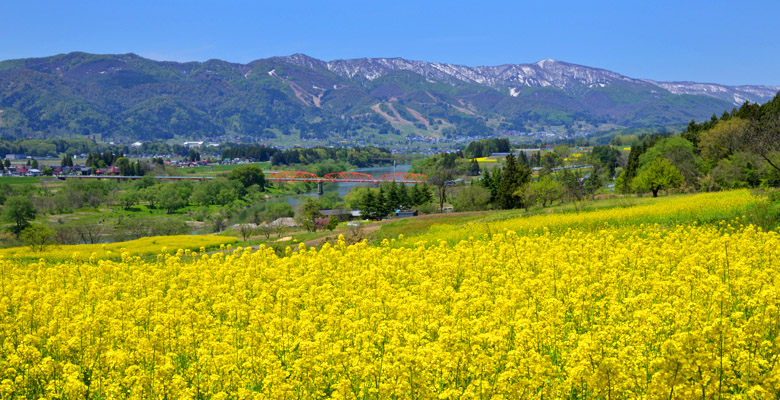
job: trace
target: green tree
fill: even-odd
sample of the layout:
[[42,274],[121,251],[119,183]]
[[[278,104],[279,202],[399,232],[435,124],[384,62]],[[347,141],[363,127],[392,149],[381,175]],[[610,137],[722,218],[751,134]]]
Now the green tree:
[[607,178],[612,179],[615,175],[615,169],[620,166],[620,152],[612,146],[608,146],[596,146],[591,150],[590,157],[593,164],[599,163],[602,166],[607,170]]
[[431,191],[427,185],[422,185],[415,183],[412,187],[409,194],[411,206],[419,206],[427,204],[432,200],[432,196]]
[[[386,205],[388,209],[392,210],[396,210],[402,208],[401,190],[396,182],[393,182],[388,185],[384,185],[388,188],[387,192]],[[401,183],[400,186],[404,186]]]
[[447,193],[453,179],[453,175],[452,170],[448,169],[443,169],[436,172],[428,177],[428,182],[436,188],[436,193],[438,198],[439,206],[440,211],[442,211],[447,198]]
[[655,160],[635,178],[632,184],[636,191],[651,191],[653,196],[656,198],[659,190],[674,188],[678,187],[683,183],[684,178],[679,169],[674,166],[665,158],[660,157]]
[[400,208],[410,208],[413,206],[413,202],[409,192],[407,184],[399,184],[398,190],[398,194],[399,198]]
[[532,184],[534,194],[537,200],[542,203],[542,207],[546,207],[548,203],[551,204],[556,200],[560,199],[564,191],[563,186],[550,175],[545,175],[536,182]]
[[115,165],[120,171],[120,175],[125,176],[131,176],[135,175],[135,169],[133,165],[128,158],[124,157],[120,157],[115,160]]
[[390,206],[387,195],[385,194],[384,189],[380,187],[376,197],[376,207],[377,211],[375,216],[379,219],[381,219],[385,217],[393,211]]
[[563,188],[564,200],[575,202],[575,207],[577,201],[580,201],[584,192],[584,180],[578,171],[574,172],[569,169],[563,169],[558,175],[558,180],[562,187]]
[[28,222],[34,219],[36,215],[36,211],[32,202],[27,196],[13,196],[5,202],[3,213],[4,220],[14,223],[15,225],[12,229],[17,235],[21,233],[23,229],[30,225]]
[[382,206],[378,197],[378,191],[368,188],[357,192],[356,195],[357,198],[356,207],[361,212],[361,216],[371,219],[382,218],[380,214]]
[[281,201],[283,202],[270,202],[266,204],[266,211],[271,221],[281,218],[290,217],[294,217],[294,211],[289,203]]
[[61,164],[64,168],[66,166],[68,167],[72,167],[73,165],[73,160],[71,155],[69,154],[65,154],[62,159]]
[[490,203],[490,194],[489,190],[479,185],[472,184],[463,188],[457,195],[454,200],[454,205],[458,211],[480,211],[489,209]]
[[133,185],[139,189],[145,189],[156,185],[156,183],[154,179],[151,175],[146,175],[141,178],[141,179],[134,181]]
[[[701,173],[700,168],[701,162],[700,157],[695,154],[695,150],[692,143],[679,135],[669,137],[658,140],[640,156],[638,160],[640,165],[638,173],[645,169],[650,163],[659,157],[666,158],[673,165],[679,169],[688,184],[693,185],[697,183],[698,177]],[[702,136],[702,142],[705,136]]]
[[328,224],[324,227],[330,231],[333,231],[338,225],[338,218],[337,218],[334,216],[330,216],[327,223]]
[[542,155],[541,160],[542,167],[550,171],[562,165],[563,165],[563,160],[558,153],[554,152],[547,152]]
[[[510,154],[506,158],[505,164],[501,172],[500,182],[497,186],[497,205],[503,209],[510,209],[522,206],[522,196],[519,195],[518,190],[531,180],[531,170],[524,164],[517,164],[514,156]],[[496,180],[495,176],[493,179]]]
[[647,150],[647,146],[644,142],[638,144],[632,145],[626,165],[624,169],[616,180],[615,185],[617,191],[624,193],[629,193],[632,188],[632,181],[636,176],[640,167],[639,157]]
[[746,136],[751,128],[750,122],[740,118],[733,118],[726,121],[720,121],[712,128],[703,132],[699,136],[699,147],[703,158],[712,165],[716,164],[719,160],[730,156],[741,150],[745,147],[745,142]]
[[140,193],[137,189],[131,188],[120,193],[117,199],[120,205],[126,210],[130,209],[138,203],[141,197]]
[[259,167],[252,165],[244,165],[233,170],[228,173],[227,178],[230,180],[234,180],[240,182],[245,189],[253,185],[258,185],[262,191],[265,186],[265,180],[263,171]]
[[159,189],[159,185],[154,185],[152,186],[143,188],[139,190],[139,198],[147,202],[149,208],[154,209],[158,205],[160,196]]
[[33,252],[40,252],[45,250],[47,246],[54,244],[55,231],[46,225],[39,224],[35,224],[27,227],[21,231],[20,238],[24,243],[30,246]]
[[479,176],[480,174],[480,169],[479,164],[476,159],[472,159],[469,166],[469,173],[468,171],[469,176]]
[[244,223],[238,225],[238,231],[244,241],[248,240],[256,231],[256,227],[251,224]]
[[517,194],[519,196],[522,198],[523,205],[526,211],[527,211],[536,203],[537,199],[537,195],[535,189],[535,182],[530,182],[525,184],[525,185],[518,189]]
[[187,206],[190,193],[184,185],[180,185],[176,184],[164,184],[159,190],[159,196],[157,196],[158,204],[160,207],[166,210],[168,214],[173,213],[182,208]]
[[600,164],[594,163],[593,167],[589,175],[585,178],[584,185],[584,190],[586,194],[591,196],[591,200],[594,200],[596,192],[602,187],[603,183],[602,168]]
[[320,204],[313,196],[306,196],[303,202],[298,207],[296,217],[296,221],[306,229],[311,232],[315,232],[317,228],[316,221],[319,218],[323,218],[324,215],[320,211]]
[[194,187],[192,194],[191,199],[194,204],[204,205],[226,205],[231,203],[238,199],[240,195],[240,191],[244,189],[239,181],[232,180],[228,180],[224,178],[217,179],[203,182]]

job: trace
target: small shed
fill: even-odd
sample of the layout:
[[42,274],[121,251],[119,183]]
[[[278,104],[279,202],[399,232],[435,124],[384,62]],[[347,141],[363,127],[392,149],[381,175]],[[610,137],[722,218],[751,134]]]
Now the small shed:
[[323,209],[325,210],[320,210],[322,214],[326,217],[330,217],[332,216],[336,218],[341,222],[347,221],[351,220],[355,218],[359,218],[361,215],[359,210],[334,209]]
[[419,215],[418,210],[411,209],[409,210],[397,210],[396,213],[396,218],[402,218],[415,217]]

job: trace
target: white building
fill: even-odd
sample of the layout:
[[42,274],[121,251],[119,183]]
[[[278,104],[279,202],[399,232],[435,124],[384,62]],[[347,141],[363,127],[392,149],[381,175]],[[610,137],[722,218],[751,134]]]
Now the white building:
[[190,148],[195,147],[199,147],[203,145],[204,141],[187,141],[183,143],[184,146]]

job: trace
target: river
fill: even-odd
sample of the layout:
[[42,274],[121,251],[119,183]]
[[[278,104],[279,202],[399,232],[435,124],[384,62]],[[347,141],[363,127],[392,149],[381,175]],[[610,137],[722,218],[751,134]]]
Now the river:
[[[392,166],[373,167],[356,169],[351,171],[365,173],[370,175],[377,179],[386,174],[401,173],[408,172],[412,164],[399,164],[394,167]],[[342,198],[356,186],[365,185],[358,183],[345,183],[339,182],[337,183],[324,183],[323,190],[325,194],[330,193],[337,193]],[[318,196],[316,187],[310,191],[299,195],[289,195],[286,200],[295,210],[306,196]]]

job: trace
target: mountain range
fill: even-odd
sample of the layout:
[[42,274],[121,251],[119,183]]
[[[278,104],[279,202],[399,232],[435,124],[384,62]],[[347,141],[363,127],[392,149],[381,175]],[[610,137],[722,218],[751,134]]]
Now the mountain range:
[[475,67],[392,58],[370,58],[324,61],[300,54],[262,59],[245,64],[214,60],[182,63],[155,61],[132,54],[110,55],[71,53],[47,57],[0,61],[0,134],[4,138],[99,136],[104,140],[151,140],[212,138],[218,140],[236,139],[277,143],[299,143],[303,140],[401,145],[420,138],[441,140],[498,135],[527,135],[533,132],[554,133],[561,136],[586,136],[622,128],[665,127],[705,119],[748,101],[762,103],[777,95],[780,86],[734,86],[688,82],[662,82],[627,77],[614,72],[548,59],[535,63]]

